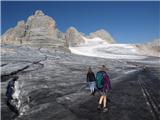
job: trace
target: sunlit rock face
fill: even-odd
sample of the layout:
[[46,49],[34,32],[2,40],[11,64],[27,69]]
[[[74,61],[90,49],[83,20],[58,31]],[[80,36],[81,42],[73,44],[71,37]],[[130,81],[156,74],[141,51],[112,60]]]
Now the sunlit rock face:
[[2,35],[2,42],[5,43],[13,43],[20,44],[24,38],[25,37],[25,33],[26,29],[25,21],[19,21],[16,26],[17,27],[11,28]]
[[90,39],[97,39],[97,37],[100,41],[104,40],[107,44],[112,44],[117,42],[113,39],[113,38],[110,33],[102,29],[98,30],[95,32],[88,34],[90,35],[86,35],[83,33],[79,32],[76,28],[72,27],[71,27],[67,30],[66,34],[66,38],[69,45],[71,47],[84,45],[87,41],[85,40]]
[[57,29],[56,23],[54,19],[44,14],[41,10],[37,10],[34,15],[28,17],[28,18],[26,22],[22,21],[18,22],[16,27],[9,29],[6,33],[2,35],[2,43],[6,43],[21,44],[25,44],[38,47],[51,48],[52,48],[55,50],[61,50],[66,51],[68,52],[69,50],[66,42],[64,33],[63,33]]
[[26,29],[28,30],[26,36],[29,37],[30,40],[43,39],[52,39],[57,38],[56,24],[55,20],[54,20],[50,17],[46,15],[41,11],[40,12],[39,10],[35,12],[35,14],[29,17],[26,23]]
[[106,41],[106,43],[110,44],[115,43],[115,41],[111,35],[110,34],[110,33],[102,29],[88,35],[88,36],[80,32],[75,28],[74,27],[70,27],[66,32],[66,33],[61,32],[57,27],[56,22],[53,18],[46,15],[41,10],[37,10],[33,15],[29,16],[26,22],[22,20],[23,21],[19,21],[15,27],[10,29],[2,35],[2,43],[9,43],[19,45],[28,45],[37,47],[50,48],[57,51],[63,51],[70,52],[69,47],[70,46],[79,46],[85,44],[86,40],[85,38],[94,39],[94,38],[98,38]]
[[67,30],[66,35],[66,39],[70,47],[71,46],[79,46],[81,44],[85,42],[82,35],[76,28],[72,27],[71,27]]
[[139,51],[140,52],[148,56],[155,56],[160,57],[160,39],[155,39],[157,40],[154,40],[150,42],[144,44],[136,45],[136,47]]
[[89,37],[91,38],[95,38],[98,37],[106,41],[106,42],[111,44],[116,43],[116,42],[109,32],[105,31],[104,29],[100,29],[100,30],[95,31],[97,32],[90,33]]

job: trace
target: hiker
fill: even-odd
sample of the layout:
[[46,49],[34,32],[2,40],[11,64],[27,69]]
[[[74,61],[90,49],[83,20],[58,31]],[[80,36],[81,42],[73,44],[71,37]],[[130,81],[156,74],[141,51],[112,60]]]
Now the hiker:
[[7,98],[7,105],[12,111],[16,113],[16,115],[19,115],[19,112],[17,108],[16,104],[18,101],[17,96],[16,98],[17,94],[15,94],[15,87],[16,89],[15,84],[17,84],[17,82],[18,76],[16,76],[8,82],[6,94]]
[[96,85],[95,80],[96,82],[94,71],[93,73],[91,67],[88,68],[87,79],[87,83],[89,84],[90,92],[91,90],[91,95],[94,95],[95,91],[95,83]]
[[104,66],[106,65],[102,65],[102,67],[100,67],[100,72],[99,70],[96,74],[96,86],[98,90],[99,91],[101,96],[100,96],[98,108],[97,109],[101,110],[102,108],[103,112],[107,112],[108,111],[107,102],[107,98],[108,100],[107,95],[108,92],[111,88],[111,86],[109,77],[106,71],[108,71],[108,69]]

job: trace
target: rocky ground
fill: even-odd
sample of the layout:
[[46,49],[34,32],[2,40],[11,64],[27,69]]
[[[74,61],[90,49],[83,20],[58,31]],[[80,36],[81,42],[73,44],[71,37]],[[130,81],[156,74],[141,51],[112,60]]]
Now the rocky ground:
[[[87,57],[75,55],[68,53],[58,52],[54,52],[51,50],[43,48],[37,48],[22,46],[2,45],[1,54],[1,113],[2,120],[9,120],[13,119],[20,120],[107,120],[105,119],[114,120],[159,120],[160,100],[160,92],[159,90],[160,80],[159,76],[160,72],[159,62],[159,58],[155,58],[151,57],[143,60],[121,60],[105,59],[93,57]],[[105,64],[110,70],[109,72],[113,89],[110,91],[109,96],[110,101],[109,104],[109,113],[102,113],[96,109],[98,101],[99,95],[97,92],[95,96],[91,96],[87,88],[86,81],[86,71],[88,66],[92,66],[94,72],[98,72],[98,66]],[[19,77],[18,81],[20,86],[20,95],[19,99],[21,102],[21,106],[20,111],[22,115],[18,117],[14,117],[14,113],[8,109],[5,102],[6,98],[5,96],[6,88],[8,82],[14,75],[18,75]],[[144,69],[144,65],[147,67]]]

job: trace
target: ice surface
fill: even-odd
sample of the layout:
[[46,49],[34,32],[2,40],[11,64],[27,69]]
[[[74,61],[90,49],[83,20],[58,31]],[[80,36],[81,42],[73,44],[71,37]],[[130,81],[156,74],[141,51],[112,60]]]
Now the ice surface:
[[136,49],[134,45],[130,44],[109,44],[104,40],[100,38],[95,38],[91,39],[83,37],[83,38],[85,41],[85,43],[80,45],[81,46],[75,47],[70,47],[71,52],[75,54],[87,56],[98,57],[104,58],[119,59],[143,59],[147,57],[142,55],[136,50]]

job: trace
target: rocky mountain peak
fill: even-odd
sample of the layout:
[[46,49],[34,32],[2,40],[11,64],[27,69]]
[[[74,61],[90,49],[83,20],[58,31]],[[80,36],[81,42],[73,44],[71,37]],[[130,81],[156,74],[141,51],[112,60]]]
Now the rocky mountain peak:
[[108,34],[108,32],[107,31],[103,29],[100,29],[95,32],[96,33],[101,33]]
[[78,31],[75,27],[71,26],[71,27],[67,29],[67,31],[74,32],[78,32]]
[[75,27],[71,27],[67,30],[66,35],[66,39],[70,47],[71,46],[78,46],[82,43],[84,43],[84,38],[83,40],[82,35]]
[[56,29],[56,22],[53,18],[46,15],[40,10],[37,10],[33,16],[29,16],[29,19],[28,17],[26,24],[29,26],[27,27],[38,28],[43,28],[41,27],[45,28],[44,27],[47,29]]
[[114,39],[113,38],[110,33],[103,29],[99,29],[101,30],[97,30],[96,32],[90,33],[89,37],[92,38],[98,37],[103,39],[107,41],[105,42],[112,43],[116,43]]
[[45,15],[42,10],[36,10],[34,16],[44,16]]
[[69,27],[66,32],[66,34],[70,34],[70,36],[73,36],[71,37],[75,36],[76,37],[81,35],[81,33],[74,27]]
[[79,32],[75,27],[70,27],[67,31],[66,33],[66,37],[68,42],[70,46],[76,46],[83,45],[84,42],[85,44],[85,38],[90,39],[96,38],[100,38],[104,40],[108,43],[111,44],[116,43],[112,36],[105,30],[103,29],[98,30],[95,32],[89,34],[89,36],[87,36],[83,33]]
[[34,15],[29,16],[26,22],[26,24],[24,20],[18,22],[16,26],[13,28],[8,30],[2,37],[2,43],[6,43],[21,44],[25,44],[38,47],[44,47],[51,48],[57,50],[61,49],[69,51],[66,40],[63,38],[65,38],[63,33],[61,33],[60,29],[59,31],[56,25],[56,21],[53,18],[46,15],[40,10],[36,10]]
[[43,47],[47,47],[56,48],[60,46],[61,48],[66,47],[67,47],[68,50],[68,46],[76,46],[83,45],[84,42],[85,44],[85,38],[90,38],[90,39],[98,37],[102,39],[107,41],[109,43],[115,43],[115,41],[109,33],[103,29],[101,29],[93,33],[92,33],[88,36],[87,36],[83,33],[79,32],[75,27],[71,27],[65,32],[67,33],[62,33],[57,27],[56,22],[53,18],[44,14],[43,11],[39,10],[34,11],[34,15],[29,16],[26,22],[23,20],[18,22],[16,26],[13,28],[8,30],[2,37],[2,42],[13,43],[18,44],[28,44],[34,46]]
[[24,26],[25,25],[25,21],[23,20],[17,22],[17,26]]

